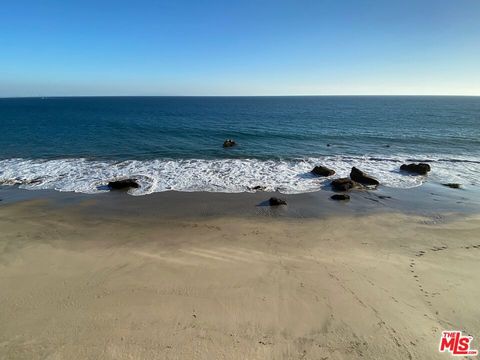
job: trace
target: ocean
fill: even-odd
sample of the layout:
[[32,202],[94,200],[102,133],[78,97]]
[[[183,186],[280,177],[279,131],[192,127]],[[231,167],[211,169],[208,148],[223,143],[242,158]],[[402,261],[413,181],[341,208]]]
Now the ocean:
[[[0,185],[16,185],[28,189],[50,189],[88,193],[104,192],[108,180],[130,177],[136,178],[142,186],[131,191],[132,196],[172,190],[182,191],[235,192],[251,191],[254,186],[263,186],[266,190],[287,193],[300,193],[318,191],[325,187],[329,180],[311,176],[310,169],[320,164],[333,168],[339,177],[348,175],[353,165],[378,178],[383,186],[398,188],[416,187],[426,182],[456,182],[468,189],[480,186],[480,97],[353,96],[293,97],[104,97],[0,98]],[[406,175],[398,170],[402,163],[428,161],[433,169],[427,177]],[[232,148],[222,148],[224,139],[234,139],[238,145]]]

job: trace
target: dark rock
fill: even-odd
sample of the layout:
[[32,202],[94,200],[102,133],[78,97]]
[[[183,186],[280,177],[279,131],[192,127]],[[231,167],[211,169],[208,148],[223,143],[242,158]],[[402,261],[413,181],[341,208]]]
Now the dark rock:
[[461,185],[457,183],[446,183],[441,185],[446,186],[452,188],[457,189],[461,188]]
[[127,190],[131,188],[138,188],[141,186],[137,183],[136,179],[124,179],[122,180],[109,181],[108,186],[111,190]]
[[401,165],[400,170],[415,174],[422,175],[426,175],[431,169],[429,164],[423,163],[419,163],[417,164],[414,163],[410,164],[405,164]]
[[30,180],[25,180],[24,183],[25,184],[29,185],[36,184],[40,183],[42,180],[42,179],[38,177]]
[[326,167],[322,166],[315,166],[311,172],[312,173],[316,175],[321,176],[327,177],[335,174],[335,171]]
[[236,142],[235,141],[231,139],[228,139],[224,141],[223,146],[224,148],[228,147],[232,147],[236,145]]
[[271,197],[269,200],[269,205],[272,206],[287,205],[287,204],[286,200],[274,197]]
[[265,187],[260,185],[258,185],[250,188],[251,190],[260,191],[264,191],[265,189]]
[[350,196],[346,194],[335,194],[331,196],[331,199],[334,200],[339,200],[337,201],[344,200],[350,200]]
[[379,184],[378,180],[377,180],[363,172],[355,167],[352,167],[350,175],[350,178],[356,182],[366,185],[375,185],[375,186],[379,185]]
[[340,179],[335,179],[331,182],[331,186],[334,191],[347,191],[355,187],[356,183],[350,179],[348,178],[338,178]]

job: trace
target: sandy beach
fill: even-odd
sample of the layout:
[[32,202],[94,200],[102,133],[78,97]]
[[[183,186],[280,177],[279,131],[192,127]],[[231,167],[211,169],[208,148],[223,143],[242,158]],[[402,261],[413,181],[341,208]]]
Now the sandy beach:
[[415,360],[480,359],[480,0],[426,1],[159,1],[25,1],[2,1],[0,17],[0,360]]
[[[117,212],[98,214],[94,200],[73,205],[53,206],[44,200],[29,200],[0,205],[0,359],[395,359],[433,359],[450,357],[438,352],[441,330],[457,329],[478,337],[480,333],[479,287],[480,217],[474,214],[462,215],[439,214],[424,216],[397,212],[350,214],[312,218],[286,218],[263,216],[216,216],[167,219],[138,211],[128,215]],[[479,347],[475,337],[473,347]]]

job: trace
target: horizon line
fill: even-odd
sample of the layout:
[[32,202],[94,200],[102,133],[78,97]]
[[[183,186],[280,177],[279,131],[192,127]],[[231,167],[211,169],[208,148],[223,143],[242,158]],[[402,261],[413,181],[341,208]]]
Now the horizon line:
[[21,96],[0,96],[0,99],[35,99],[58,98],[85,98],[102,97],[106,98],[137,97],[181,97],[190,98],[197,97],[195,98],[220,97],[294,97],[480,97],[480,95],[464,94],[465,95],[453,94],[327,94],[289,94],[287,95],[43,95]]

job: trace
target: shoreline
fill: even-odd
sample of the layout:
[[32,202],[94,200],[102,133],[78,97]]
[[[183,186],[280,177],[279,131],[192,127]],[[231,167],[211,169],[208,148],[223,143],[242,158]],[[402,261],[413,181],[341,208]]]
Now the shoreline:
[[[335,193],[327,187],[319,191],[299,194],[286,194],[260,191],[249,193],[191,192],[168,191],[138,196],[134,196],[122,191],[113,191],[95,194],[88,194],[47,190],[27,190],[12,186],[0,186],[0,206],[8,206],[19,202],[40,201],[53,208],[78,207],[100,215],[110,213],[122,216],[159,216],[167,218],[192,218],[233,216],[244,217],[317,218],[336,216],[383,213],[383,212],[419,215],[451,214],[468,215],[480,213],[480,192],[475,189],[453,189],[437,184],[426,183],[421,186],[409,189],[399,189],[381,186],[374,190],[354,190],[347,192],[350,197],[349,201],[335,201],[329,198]],[[286,199],[288,206],[269,206],[268,200],[271,196]]]

